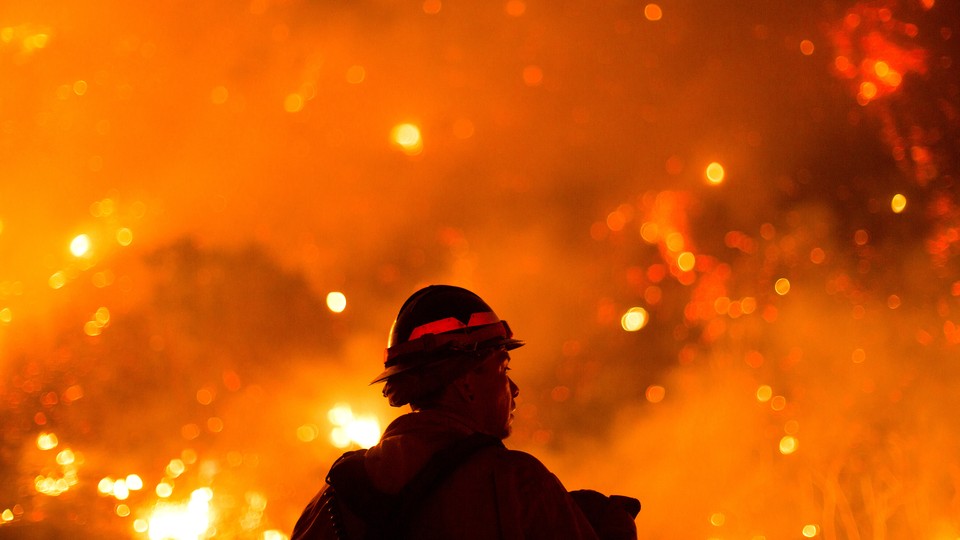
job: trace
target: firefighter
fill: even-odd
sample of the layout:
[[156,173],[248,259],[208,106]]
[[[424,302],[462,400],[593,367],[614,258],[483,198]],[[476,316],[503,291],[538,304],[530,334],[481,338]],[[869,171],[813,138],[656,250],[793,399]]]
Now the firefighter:
[[510,351],[524,344],[479,296],[463,288],[437,284],[417,291],[403,304],[391,329],[385,354],[384,370],[370,384],[385,382],[383,393],[392,407],[410,406],[412,412],[400,416],[387,427],[378,444],[369,449],[347,452],[332,465],[323,488],[306,508],[294,528],[292,540],[401,538],[427,539],[595,539],[599,537],[578,502],[596,517],[616,511],[616,530],[631,530],[635,539],[634,512],[595,491],[568,493],[556,476],[531,454],[506,449],[501,441],[510,435],[518,388],[509,375]]

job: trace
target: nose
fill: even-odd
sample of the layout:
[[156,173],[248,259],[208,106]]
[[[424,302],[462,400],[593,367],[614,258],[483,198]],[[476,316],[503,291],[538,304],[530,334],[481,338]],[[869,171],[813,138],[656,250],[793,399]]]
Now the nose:
[[513,398],[514,398],[518,397],[519,393],[519,387],[515,384],[513,380],[508,378],[511,394]]

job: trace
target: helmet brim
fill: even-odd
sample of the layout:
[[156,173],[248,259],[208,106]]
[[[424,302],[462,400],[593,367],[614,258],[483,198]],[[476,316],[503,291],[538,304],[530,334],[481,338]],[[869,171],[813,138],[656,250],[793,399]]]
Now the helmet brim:
[[[431,353],[419,354],[409,354],[400,359],[394,364],[385,368],[382,372],[369,383],[371,385],[386,381],[390,377],[398,374],[420,369],[424,369],[434,365],[454,359],[460,353],[471,352],[471,351],[453,346],[454,339],[450,341],[449,346],[439,348]],[[474,351],[481,351],[497,349],[512,350],[522,346],[526,343],[520,339],[504,338],[491,342],[485,343]],[[434,339],[442,338],[444,334],[436,335],[430,334]]]

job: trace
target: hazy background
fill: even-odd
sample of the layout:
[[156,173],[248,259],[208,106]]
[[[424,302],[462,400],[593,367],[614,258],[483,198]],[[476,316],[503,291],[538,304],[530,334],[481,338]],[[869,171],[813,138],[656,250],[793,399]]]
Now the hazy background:
[[[644,504],[637,521],[640,538],[960,538],[960,300],[958,174],[960,150],[959,5],[955,0],[887,1],[399,1],[106,2],[5,2],[0,17],[0,538],[157,538],[180,522],[179,538],[284,538],[341,451],[330,438],[344,406],[382,429],[397,413],[368,382],[380,371],[387,331],[403,299],[425,283],[453,283],[476,290],[528,344],[512,356],[521,399],[510,446],[539,456],[568,487],[634,495]],[[407,123],[419,130],[413,148],[400,145],[393,129]],[[632,308],[644,308],[639,331],[621,319]],[[327,308],[329,292],[344,293],[344,311]],[[724,167],[720,182],[707,179],[711,162]]]

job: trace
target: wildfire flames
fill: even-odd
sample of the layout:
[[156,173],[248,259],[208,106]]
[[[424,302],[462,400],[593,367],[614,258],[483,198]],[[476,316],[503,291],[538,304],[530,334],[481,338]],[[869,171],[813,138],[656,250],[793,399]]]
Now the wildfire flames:
[[644,505],[637,522],[640,538],[960,538],[960,214],[960,82],[956,57],[960,10],[946,0],[886,0],[773,6],[768,2],[342,2],[254,0],[232,4],[53,3],[7,2],[0,12],[0,383],[0,538],[285,539],[332,463],[344,450],[372,446],[397,413],[368,382],[379,370],[387,331],[403,298],[426,283],[453,283],[478,291],[529,345],[512,355],[520,395],[509,447],[532,452],[572,488],[637,496]]

